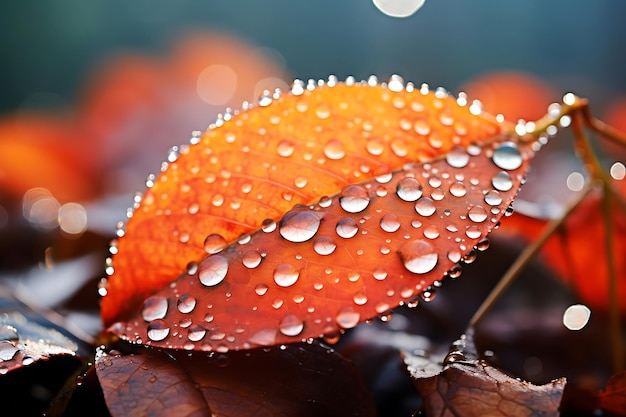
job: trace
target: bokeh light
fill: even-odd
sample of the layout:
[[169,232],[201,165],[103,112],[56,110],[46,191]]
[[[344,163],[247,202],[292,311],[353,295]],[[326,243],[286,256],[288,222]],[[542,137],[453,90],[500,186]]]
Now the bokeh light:
[[373,0],[374,5],[384,14],[391,17],[402,18],[409,17],[419,10],[424,4],[426,0]]
[[589,321],[591,314],[591,310],[587,306],[580,304],[576,304],[568,307],[565,311],[563,315],[563,322],[564,326],[570,330],[575,331],[583,329]]

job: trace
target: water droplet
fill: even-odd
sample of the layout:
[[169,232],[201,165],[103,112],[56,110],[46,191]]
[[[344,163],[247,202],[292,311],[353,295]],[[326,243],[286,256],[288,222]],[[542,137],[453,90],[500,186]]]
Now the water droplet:
[[455,263],[460,261],[462,257],[462,255],[460,251],[456,250],[453,250],[449,251],[447,256],[450,261]]
[[178,300],[177,305],[178,310],[182,313],[188,313],[192,312],[196,305],[196,298],[188,294],[184,294],[180,296]]
[[455,350],[450,352],[449,352],[445,358],[444,359],[443,364],[444,366],[449,365],[456,362],[462,361],[466,361],[466,358],[462,351]]
[[432,200],[428,198],[420,198],[415,205],[415,209],[418,214],[426,217],[430,216],[434,214],[436,210]]
[[167,313],[168,307],[168,302],[166,298],[161,296],[151,296],[144,301],[142,312],[142,317],[146,322],[150,322],[156,319],[160,319],[164,318]]
[[425,120],[419,119],[414,122],[414,123],[413,127],[416,133],[420,135],[424,136],[428,135],[431,131],[430,125]]
[[324,104],[320,104],[316,109],[315,113],[318,118],[322,119],[326,119],[330,117],[330,109],[328,105]]
[[206,333],[206,329],[200,325],[193,325],[195,326],[191,326],[188,330],[187,336],[190,341],[196,342],[201,340],[205,337]]
[[366,146],[366,150],[372,155],[377,156],[382,154],[384,150],[384,147],[380,140],[376,139],[371,139],[367,142]]
[[304,325],[303,321],[296,316],[292,314],[286,316],[281,320],[279,325],[279,329],[281,333],[287,336],[296,336],[300,334],[304,329]]
[[513,170],[519,168],[522,164],[522,157],[518,149],[516,144],[512,142],[504,142],[497,148],[493,150],[492,160],[496,166],[502,169],[507,170]]
[[327,142],[323,149],[324,155],[328,158],[332,160],[339,160],[345,156],[345,151],[343,145],[339,140],[334,139]]
[[360,319],[360,314],[351,307],[343,307],[338,313],[336,317],[336,321],[342,328],[347,329],[355,327],[359,323]]
[[161,341],[168,337],[170,332],[170,328],[168,324],[165,320],[161,319],[155,319],[148,324],[147,330],[147,334],[149,338],[153,341]]
[[228,262],[226,258],[220,255],[212,255],[202,260],[201,265],[200,263],[199,279],[202,284],[206,286],[214,286],[220,284],[226,277],[228,270]]
[[492,184],[495,189],[501,191],[508,191],[512,188],[513,184],[512,180],[509,174],[503,171],[501,171],[492,178]]
[[389,78],[387,86],[389,90],[396,92],[401,92],[404,88],[404,81],[402,77],[398,75],[394,74]]
[[276,267],[273,275],[275,283],[282,287],[288,287],[295,284],[299,277],[299,272],[296,268],[289,264],[281,264]]
[[455,279],[461,276],[462,272],[462,268],[461,265],[457,264],[456,264],[451,267],[451,268],[447,273],[447,274],[450,278]]
[[311,211],[290,211],[282,218],[279,224],[279,232],[283,238],[291,242],[305,242],[312,238],[317,232],[319,228],[321,219],[319,214]]
[[468,226],[466,230],[466,236],[472,239],[476,239],[480,237],[482,233],[481,232],[479,227],[477,226]]
[[385,279],[388,275],[388,274],[384,268],[380,266],[379,266],[375,268],[372,274],[375,279],[381,281]]
[[0,326],[0,341],[5,341],[16,346],[19,340],[19,335],[17,330],[14,326],[5,324]]
[[387,232],[391,233],[397,231],[400,227],[400,223],[399,218],[396,214],[392,213],[388,213],[382,216],[380,221],[380,225],[381,229]]
[[367,303],[368,299],[365,293],[363,292],[358,292],[353,296],[353,300],[356,305],[363,305]]
[[368,192],[364,187],[357,185],[349,185],[342,190],[339,196],[339,201],[341,206],[346,212],[353,213],[357,213],[366,209],[370,202],[370,198]]
[[406,177],[401,180],[398,184],[396,189],[396,193],[400,199],[411,202],[416,201],[422,196],[422,187],[418,180],[412,177]]
[[406,243],[405,245],[400,248],[398,252],[406,269],[413,273],[422,274],[427,273],[434,269],[438,261],[438,255],[432,245],[426,241],[417,239]]
[[476,249],[479,251],[484,251],[488,249],[490,245],[490,242],[488,238],[486,237],[485,237],[476,244]]
[[272,219],[266,219],[262,222],[261,226],[261,230],[266,233],[270,233],[276,230],[277,225],[276,224]]
[[210,254],[214,254],[220,252],[227,244],[226,240],[222,236],[218,234],[209,234],[205,239],[204,244],[204,248],[206,252]]
[[266,284],[262,283],[260,283],[255,286],[255,293],[260,296],[266,294],[269,288]]
[[428,181],[429,185],[434,188],[440,187],[442,182],[440,178],[436,176],[432,176]]
[[478,223],[484,222],[487,219],[488,215],[486,210],[481,206],[475,206],[471,208],[470,208],[468,212],[468,216],[471,221]]
[[321,255],[329,255],[334,252],[336,248],[336,244],[333,239],[329,236],[318,236],[315,240],[313,245],[315,252]]
[[429,286],[420,294],[420,297],[423,301],[428,302],[432,301],[436,296],[436,291],[434,288]]
[[288,157],[292,155],[294,151],[294,144],[287,140],[283,140],[278,143],[277,148],[277,154],[283,157]]
[[430,225],[425,228],[424,227],[423,233],[426,238],[430,239],[434,239],[438,238],[440,234],[435,225]]
[[14,344],[7,340],[0,340],[0,361],[8,361],[13,359],[19,350]]
[[446,160],[449,165],[454,168],[462,168],[468,165],[469,160],[469,156],[465,149],[460,146],[455,146],[450,150],[446,156]]
[[357,234],[358,230],[358,226],[355,220],[351,218],[343,218],[337,222],[336,229],[337,235],[343,238],[352,238]]
[[456,182],[452,184],[451,185],[449,190],[450,194],[456,197],[463,197],[465,196],[467,192],[466,188],[464,184],[460,182]]
[[245,252],[242,257],[242,262],[245,267],[251,269],[253,269],[259,266],[262,260],[262,257],[260,253],[255,250],[250,250],[246,252]]
[[496,206],[502,203],[502,198],[499,193],[495,190],[491,190],[485,195],[484,200],[488,205],[492,206]]
[[303,188],[307,185],[308,181],[307,178],[300,176],[299,176],[294,179],[294,185],[298,188]]

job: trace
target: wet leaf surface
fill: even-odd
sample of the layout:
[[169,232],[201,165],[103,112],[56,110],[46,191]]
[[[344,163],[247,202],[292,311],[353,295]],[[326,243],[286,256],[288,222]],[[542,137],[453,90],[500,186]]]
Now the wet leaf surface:
[[347,415],[370,416],[376,415],[374,405],[354,365],[330,349],[318,344],[297,344],[284,347],[214,355],[199,352],[163,351],[143,348],[135,355],[108,354],[100,351],[96,359],[96,368],[110,412],[114,416],[152,415],[205,416],[343,416]]
[[479,358],[473,340],[473,331],[469,331],[455,343],[445,357],[432,360],[424,356],[419,356],[405,353],[404,359],[416,387],[424,401],[424,410],[427,416],[448,416],[452,417],[493,416],[519,417],[524,416],[558,416],[561,399],[566,381],[562,378],[541,386],[537,386],[510,376]]

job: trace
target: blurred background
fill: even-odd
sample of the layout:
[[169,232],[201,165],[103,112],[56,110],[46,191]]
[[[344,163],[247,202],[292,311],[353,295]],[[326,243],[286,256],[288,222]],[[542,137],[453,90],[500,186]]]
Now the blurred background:
[[[244,100],[253,101],[266,89],[288,89],[292,79],[327,78],[331,73],[343,79],[350,74],[361,80],[374,73],[383,82],[394,72],[415,83],[446,87],[450,92],[467,91],[471,98],[479,98],[487,111],[504,114],[510,121],[537,119],[568,90],[590,99],[594,113],[626,131],[626,60],[624,16],[626,5],[618,2],[522,1],[492,2],[457,0],[427,0],[418,11],[403,18],[391,17],[381,5],[417,7],[421,0],[365,0],[358,2],[312,1],[216,2],[185,0],[174,3],[150,0],[62,1],[53,3],[27,0],[0,4],[0,274],[43,264],[45,272],[85,278],[102,273],[102,251],[131,204],[134,193],[143,191],[147,174],[157,172],[170,147],[188,142],[192,130],[203,130],[226,108],[240,109]],[[571,157],[571,141],[560,140],[555,150],[567,149],[567,156],[549,164],[535,161],[534,175],[542,175],[542,181],[529,181],[523,192],[534,192],[535,198],[562,202],[570,174],[581,167]],[[88,254],[97,253],[83,269],[68,271],[50,265]],[[42,286],[37,302],[52,307],[60,300],[43,301],[53,293],[37,280],[24,295]],[[43,282],[57,284],[56,280],[44,277]]]

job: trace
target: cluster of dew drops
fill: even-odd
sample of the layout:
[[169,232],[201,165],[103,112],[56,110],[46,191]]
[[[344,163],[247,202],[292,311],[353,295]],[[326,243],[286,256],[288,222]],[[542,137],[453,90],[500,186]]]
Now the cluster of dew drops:
[[[228,242],[219,234],[209,234],[204,243],[205,251],[211,255],[203,261],[202,268],[195,262],[190,263],[187,272],[190,276],[197,274],[201,284],[208,287],[216,286],[226,278],[229,266],[226,258],[217,254],[227,246]],[[313,212],[290,211],[277,223],[269,219],[263,222],[261,228],[262,232],[272,232],[278,228],[281,236],[290,242],[304,242],[314,237],[320,224],[320,217]],[[486,195],[485,200],[490,206],[498,205],[501,201],[496,190],[507,191],[512,188],[512,179],[505,171],[515,169],[521,165],[522,157],[514,142],[505,142],[494,150],[491,161],[503,171],[492,178],[493,192]],[[144,305],[143,318],[149,323],[147,335],[152,341],[161,341],[168,337],[170,330],[161,320],[168,310],[168,301],[162,297],[150,297]],[[433,208],[428,198],[421,199],[421,185],[413,178],[406,177],[397,185],[396,196],[405,201],[416,201],[415,211],[423,216],[428,216]],[[369,203],[368,191],[357,185],[344,187],[339,199],[340,206],[348,213],[357,213],[365,209]],[[462,268],[459,263],[471,263],[475,259],[477,250],[484,250],[490,245],[486,237],[466,254],[454,257],[456,264],[446,274],[452,278],[460,276]],[[274,271],[274,280],[278,286],[287,287],[293,285],[298,279],[298,271],[289,264],[280,264]],[[424,273],[433,269],[438,259],[429,257],[403,259],[406,270],[415,273]],[[290,94],[299,95],[323,85],[331,87],[337,84],[337,78],[332,76],[326,81],[294,81]],[[454,168],[464,168],[473,152],[481,152],[478,148],[474,151],[455,148],[445,156],[447,164]],[[287,316],[280,324],[280,331],[287,336],[297,336],[302,330],[303,323],[293,316]],[[336,224],[336,234],[343,238],[350,238],[358,232],[358,226],[352,218],[345,218]],[[314,250],[321,255],[331,254],[337,246],[328,236],[319,236],[314,242]],[[416,87],[411,83],[405,83],[401,77],[394,75],[384,85],[391,91],[413,91]],[[250,250],[244,254],[241,261],[248,269],[258,267],[265,254]],[[419,299],[431,301],[442,282],[437,281],[425,288],[418,298],[406,304],[411,307],[417,305]],[[178,310],[182,313],[192,312],[197,302],[193,296],[185,294],[178,298]],[[459,106],[468,106],[471,114],[480,115],[482,111],[480,102],[474,101],[470,104],[465,93],[460,93],[456,101]],[[171,148],[161,168],[162,173],[183,153],[187,145]],[[387,232],[399,229],[399,220],[390,213],[381,219],[380,227]],[[200,341],[206,335],[206,329],[199,325],[192,326],[189,321],[188,337],[191,342]],[[281,96],[280,89],[272,93],[264,92],[257,102],[258,106],[265,107]],[[487,219],[487,214],[481,206],[474,206],[467,215],[472,221],[479,222]],[[338,317],[337,321],[345,328],[354,327],[360,318],[348,313],[346,317]],[[229,110],[219,116],[210,128],[220,127],[238,113]],[[534,124],[519,121],[514,131],[519,135],[533,132]],[[557,130],[551,126],[546,135],[542,135],[532,144],[535,151]],[[465,192],[463,184],[455,183],[450,188],[451,196],[462,197]],[[341,149],[337,150],[331,145],[323,150],[330,159],[341,158]],[[133,207],[128,209],[126,217],[130,218],[141,203],[141,194],[135,196]],[[202,133],[194,131],[189,144],[198,144]],[[261,284],[254,289],[260,296],[268,290],[267,285]],[[377,78],[373,76],[361,83],[373,86],[378,84]],[[331,198],[322,198],[318,204],[322,208],[331,204]],[[435,92],[436,97],[447,97],[448,93],[439,87]],[[251,240],[250,234],[239,238],[238,244],[246,244]],[[145,184],[149,188],[155,183],[156,176],[150,175]],[[107,275],[113,274],[113,266],[110,257],[107,261]],[[386,308],[380,316],[385,322],[392,316]],[[124,235],[124,223],[119,223],[117,233],[118,238]],[[429,87],[424,83],[419,90],[424,96],[430,92]],[[118,252],[114,240],[109,248],[112,255]],[[348,77],[344,84],[351,85],[356,83],[354,77]],[[552,105],[549,113],[556,115],[560,109]],[[243,102],[243,111],[252,108],[253,104]],[[100,287],[100,295],[106,295],[106,284]],[[495,119],[502,123],[505,119],[499,114]],[[508,207],[504,215],[512,214],[512,207]],[[375,148],[368,147],[368,153],[377,152]],[[477,236],[468,234],[470,238],[480,237],[480,231]],[[567,120],[561,120],[561,125],[566,125]],[[363,301],[355,298],[356,305]]]

